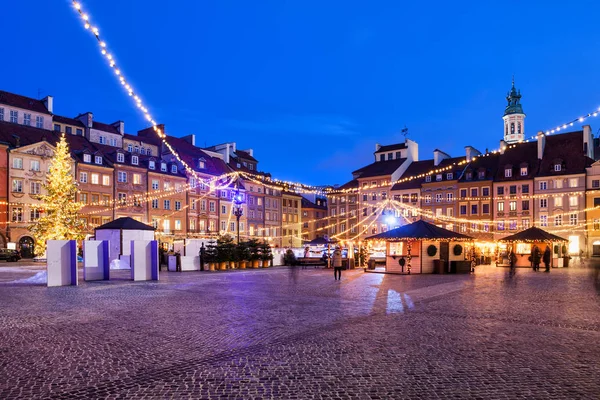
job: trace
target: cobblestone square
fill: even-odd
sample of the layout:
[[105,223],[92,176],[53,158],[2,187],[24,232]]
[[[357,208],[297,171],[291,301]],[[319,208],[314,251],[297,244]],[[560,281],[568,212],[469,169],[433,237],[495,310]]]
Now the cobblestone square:
[[474,275],[421,275],[405,276],[365,273],[361,270],[344,271],[341,282],[334,281],[332,271],[320,269],[292,270],[285,268],[221,272],[161,273],[160,282],[136,283],[121,278],[107,282],[81,282],[79,287],[48,288],[44,286],[12,282],[40,271],[16,266],[0,267],[0,398],[111,398],[326,399],[426,399],[447,398],[512,399],[596,399],[600,397],[600,300],[597,277],[591,268],[555,269],[548,273],[519,269],[513,277],[502,268],[480,267]]

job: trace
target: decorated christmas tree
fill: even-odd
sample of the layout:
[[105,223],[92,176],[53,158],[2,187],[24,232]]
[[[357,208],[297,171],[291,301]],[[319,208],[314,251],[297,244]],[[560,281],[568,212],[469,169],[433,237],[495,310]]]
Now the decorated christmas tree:
[[36,197],[42,202],[41,208],[42,216],[32,224],[29,228],[36,241],[36,255],[42,255],[46,252],[46,240],[80,240],[84,238],[84,224],[79,218],[78,213],[83,205],[76,201],[77,185],[72,173],[71,164],[72,160],[70,155],[68,146],[64,134],[57,145],[46,181],[43,185],[46,193]]

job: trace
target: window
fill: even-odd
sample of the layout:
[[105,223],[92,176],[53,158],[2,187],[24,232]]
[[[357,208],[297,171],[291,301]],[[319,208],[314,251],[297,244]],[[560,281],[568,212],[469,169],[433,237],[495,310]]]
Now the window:
[[14,158],[13,161],[13,168],[16,169],[23,169],[23,159],[21,158]]
[[99,184],[99,174],[95,173],[92,173],[91,176],[91,183],[96,185]]
[[497,205],[497,211],[500,212],[504,212],[504,202],[498,202]]
[[515,201],[510,201],[509,204],[509,211],[513,212],[517,210],[517,202]]
[[158,199],[154,199],[151,201],[151,205],[152,209],[158,209],[159,205],[159,203]]
[[460,231],[461,233],[465,233],[467,230],[466,223],[461,223],[460,226]]
[[99,136],[99,143],[102,144],[106,144],[106,137],[104,136]]
[[59,124],[54,124],[54,131],[59,132],[61,131],[61,125]]
[[547,182],[545,181],[540,181],[539,184],[539,189],[542,190],[547,190]]
[[489,214],[490,210],[490,204],[486,203],[487,204],[482,204],[482,214]]
[[177,167],[176,165],[172,165],[171,168],[171,172],[173,173],[177,173]]
[[4,108],[0,108],[0,121],[4,121]]
[[373,201],[377,200],[377,193],[375,192],[374,191],[371,195],[371,197]]
[[164,209],[166,210],[170,210],[170,200],[164,200],[163,205],[164,205]]
[[431,182],[431,176],[429,175],[425,177],[425,181],[427,182]]
[[452,202],[454,200],[453,197],[453,193],[447,193],[447,200],[448,202]]
[[425,195],[424,198],[426,204],[430,204],[431,202],[431,195]]
[[499,196],[503,196],[504,194],[504,187],[502,186],[498,187],[497,188],[497,195]]
[[24,113],[23,125],[30,126],[31,124],[31,114],[29,113]]
[[476,204],[472,204],[471,207],[471,215],[478,215],[478,205]]
[[467,213],[467,205],[460,205],[459,210],[460,215],[466,215]]
[[40,217],[40,211],[37,209],[31,209],[30,212],[30,221],[37,221]]
[[554,225],[557,226],[562,226],[562,215],[556,215],[554,218]]
[[70,135],[71,133],[72,135],[72,128],[68,126],[66,126],[65,129],[65,133]]
[[548,226],[547,215],[541,215],[540,218],[540,224],[542,227],[546,227]]
[[442,193],[437,193],[436,196],[436,202],[439,203],[442,201],[443,195]]
[[179,201],[175,201],[175,210],[177,211],[181,210],[181,202]]
[[442,181],[442,174],[437,174],[436,177],[436,181]]
[[13,179],[12,184],[12,192],[22,193],[23,191],[23,181],[19,179]]
[[368,208],[364,207],[366,208],[363,208],[363,216],[367,216],[368,212]]
[[136,144],[136,146],[134,146],[134,151],[135,153],[139,153],[139,148]]
[[31,160],[30,165],[30,169],[33,171],[40,171],[40,164],[39,160]]
[[562,168],[561,164],[557,164],[559,163],[555,164],[554,165],[554,171],[556,172],[560,172],[561,170],[561,166]]
[[221,207],[221,214],[226,214],[227,210],[226,212],[226,207],[227,206],[223,205]]
[[[209,212],[215,212],[216,208],[216,205],[214,201],[210,201],[209,204]],[[259,215],[263,214],[259,212]],[[258,217],[261,218],[263,217]]]
[[11,110],[10,113],[10,122],[13,123],[17,123],[18,119],[18,111],[15,111]]
[[569,199],[569,206],[573,207],[578,206],[578,197],[576,196],[570,196]]
[[40,194],[41,192],[41,186],[40,182],[37,182],[33,181],[31,182],[30,183],[30,193],[33,194]]
[[161,163],[161,171],[163,172],[167,172],[167,167],[166,163]]
[[546,198],[542,198],[541,200],[540,198],[540,208],[547,208],[547,200]]
[[453,173],[447,173],[447,180],[452,180],[453,178]]
[[127,194],[125,193],[119,192],[118,195],[118,200],[119,204],[124,205],[126,204],[127,200]]
[[116,147],[117,145],[117,139],[113,138],[110,138],[109,141],[110,146]]
[[95,156],[95,164],[102,164],[102,156]]
[[81,128],[77,128],[76,131],[76,135],[81,136],[83,136],[83,130]]
[[151,160],[149,162],[149,168],[152,170],[156,169],[155,168],[155,161]]
[[504,231],[505,225],[503,221],[499,221],[497,225],[497,230],[500,231]]
[[462,198],[466,198],[467,196],[467,189],[461,189],[460,192],[460,197]]
[[84,154],[83,158],[84,162],[89,163],[91,163],[91,155],[89,154]]
[[23,220],[23,210],[21,207],[17,207],[12,209],[12,222],[22,222]]
[[476,198],[474,197],[478,197],[478,188],[471,188],[471,197]]
[[573,225],[577,225],[578,219],[578,217],[576,213],[572,213],[571,215],[570,213],[570,225],[575,226]]
[[125,161],[125,158],[123,153],[117,153],[117,162],[122,163]]
[[482,170],[478,172],[478,178],[481,179],[485,179],[486,172],[484,171],[486,170]]
[[529,185],[527,184],[523,185],[522,186],[522,194],[528,194],[529,192]]
[[512,219],[514,220],[509,220],[509,230],[516,230],[517,228],[517,220]]
[[152,182],[152,189],[154,190],[158,190],[159,188],[159,181],[155,179],[153,179]]
[[99,195],[97,194],[92,194],[91,199],[92,203],[95,205],[100,205],[99,199]]
[[593,222],[593,230],[600,230],[600,219],[594,219]]
[[572,188],[577,187],[578,185],[578,178],[570,178],[569,181],[569,187]]
[[554,200],[554,207],[562,207],[563,205],[563,198],[561,197],[555,197]]
[[119,171],[118,174],[118,182],[125,183],[127,182],[127,173],[123,171]]
[[512,177],[512,169],[510,168],[506,168],[505,171],[505,177],[509,178]]
[[482,196],[485,197],[489,197],[490,193],[490,188],[486,187],[482,188]]
[[88,173],[86,172],[80,172],[80,182],[83,183],[87,183],[88,181]]
[[127,151],[129,152],[133,152],[133,146],[132,144],[128,144],[127,147]]
[[563,180],[561,179],[556,179],[558,180],[554,180],[554,188],[561,189],[559,188],[563,188]]
[[522,202],[522,211],[529,211],[530,207],[530,203],[529,200],[525,200],[523,201]]
[[520,170],[520,175],[523,176],[527,176],[528,174],[528,167],[521,167]]
[[175,220],[175,230],[181,230],[181,220]]
[[163,222],[163,231],[166,232],[170,232],[170,220],[166,219]]
[[107,206],[111,204],[110,196],[106,195],[103,195],[103,204]]
[[600,188],[600,180],[592,180],[592,188]]
[[466,176],[466,180],[469,181],[471,181],[473,177],[473,173],[470,171],[468,172],[467,172]]
[[522,219],[522,229],[528,229],[530,226],[530,220],[528,219]]
[[44,117],[42,116],[36,116],[36,127],[39,128],[43,128],[44,121]]
[[133,184],[137,185],[141,184],[141,174],[137,173],[134,173],[133,176]]

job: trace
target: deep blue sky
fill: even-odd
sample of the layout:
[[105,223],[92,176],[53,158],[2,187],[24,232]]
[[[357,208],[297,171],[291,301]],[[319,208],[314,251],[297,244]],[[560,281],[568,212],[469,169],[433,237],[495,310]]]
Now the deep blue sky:
[[[150,106],[157,121],[166,124],[168,134],[179,136],[195,132],[201,145],[237,141],[239,149],[253,147],[261,169],[281,178],[316,184],[343,183],[351,178],[351,171],[371,162],[375,143],[390,144],[403,140],[400,131],[406,124],[411,138],[420,144],[420,159],[431,158],[434,147],[459,156],[467,143],[483,150],[497,147],[502,135],[502,115],[513,72],[522,96],[529,136],[600,106],[600,50],[600,31],[597,27],[600,5],[593,1],[508,1],[436,2],[312,0],[285,1],[281,0],[246,1],[210,0],[88,0],[83,2],[128,78]],[[2,89],[34,97],[49,94],[55,96],[55,113],[71,116],[91,110],[98,121],[109,122],[122,119],[129,134],[147,126],[99,54],[98,48],[67,0],[8,1],[3,6],[0,21],[5,38],[0,72]],[[600,125],[591,120],[594,133]]]

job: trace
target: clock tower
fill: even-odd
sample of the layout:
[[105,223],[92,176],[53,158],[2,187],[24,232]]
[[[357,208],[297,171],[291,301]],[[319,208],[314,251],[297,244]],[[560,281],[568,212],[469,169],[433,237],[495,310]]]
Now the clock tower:
[[512,82],[512,87],[506,98],[508,103],[505,109],[503,117],[504,123],[504,141],[509,144],[525,140],[524,120],[526,115],[523,113],[522,106],[520,103],[521,96],[520,91],[515,88],[514,81],[514,76]]

